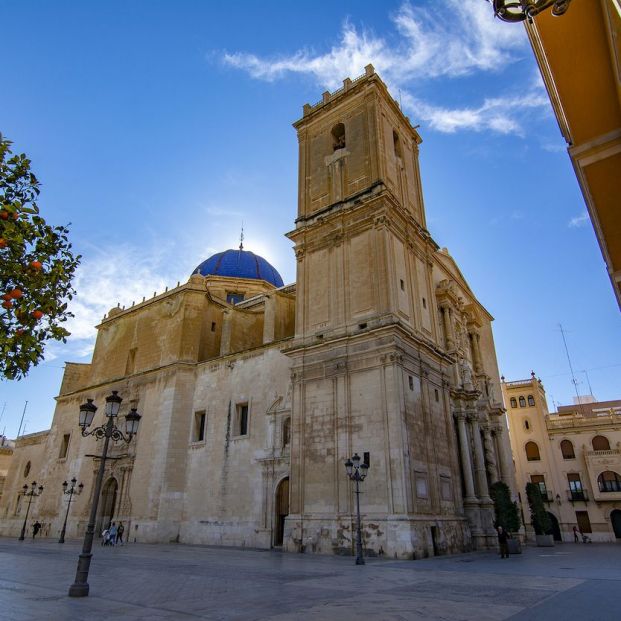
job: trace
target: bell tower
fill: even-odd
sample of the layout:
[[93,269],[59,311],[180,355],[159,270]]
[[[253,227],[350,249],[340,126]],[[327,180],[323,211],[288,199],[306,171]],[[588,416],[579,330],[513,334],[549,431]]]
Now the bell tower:
[[332,94],[324,93],[323,100],[314,106],[304,105],[304,117],[294,124],[299,138],[299,204],[295,230],[288,235],[295,243],[298,262],[296,337],[305,340],[360,331],[360,326],[402,322],[435,338],[436,330],[429,306],[430,297],[427,255],[437,249],[426,228],[418,158],[421,139],[370,64],[362,77],[353,81],[346,78],[342,88]]
[[[433,272],[438,248],[426,229],[418,159],[421,139],[370,64],[360,78],[344,81],[342,89],[324,95],[319,104],[304,106],[302,119],[295,123],[299,142],[299,202],[295,229],[287,235],[294,242],[297,265],[295,338],[285,353],[292,359],[292,422],[290,512],[285,525],[285,547],[336,553],[348,552],[353,540],[354,501],[343,463],[356,452],[370,461],[369,475],[364,483],[364,510],[368,523],[376,526],[365,534],[367,549],[405,559],[430,549],[432,536],[449,551],[463,549],[468,535],[464,525],[458,460],[446,373],[452,362],[444,351],[444,338],[435,298]],[[438,516],[438,522],[424,522],[423,515]]]

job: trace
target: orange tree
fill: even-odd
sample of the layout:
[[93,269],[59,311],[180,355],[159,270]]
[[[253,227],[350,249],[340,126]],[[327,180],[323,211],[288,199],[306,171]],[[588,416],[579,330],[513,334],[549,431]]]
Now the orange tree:
[[0,136],[0,375],[8,379],[19,379],[25,376],[31,367],[38,364],[43,359],[45,343],[50,340],[65,341],[69,333],[62,325],[72,315],[66,308],[74,293],[71,282],[80,258],[73,254],[68,238],[68,229],[63,226],[52,227],[40,216],[37,201],[40,191],[39,182],[30,169],[31,162],[24,154],[14,155],[11,150],[11,143]]

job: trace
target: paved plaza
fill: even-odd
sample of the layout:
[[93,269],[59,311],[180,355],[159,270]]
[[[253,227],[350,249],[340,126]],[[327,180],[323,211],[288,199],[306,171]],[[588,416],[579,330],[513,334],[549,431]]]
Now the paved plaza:
[[102,619],[117,621],[196,619],[222,620],[397,621],[425,620],[444,621],[541,620],[620,621],[621,547],[613,544],[564,544],[549,548],[528,547],[523,554],[503,560],[488,552],[413,561],[370,559],[364,567],[355,566],[351,557],[317,556],[264,551],[177,545],[133,545],[111,548],[95,547],[90,577],[90,597],[78,599],[67,598],[67,588],[73,580],[80,546],[77,541],[60,545],[51,540],[25,541],[0,538],[1,577],[0,582],[0,619],[6,621],[56,620],[67,621]]

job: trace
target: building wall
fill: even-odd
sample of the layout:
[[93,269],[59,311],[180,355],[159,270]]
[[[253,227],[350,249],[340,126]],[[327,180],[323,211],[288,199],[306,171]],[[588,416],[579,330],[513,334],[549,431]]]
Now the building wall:
[[[493,318],[478,301],[448,251],[439,248],[426,229],[418,162],[420,137],[370,66],[364,75],[310,108],[296,125],[300,142],[300,193],[296,229],[290,233],[298,263],[296,284],[278,289],[261,280],[192,275],[188,282],[129,308],[113,308],[101,323],[91,365],[67,365],[51,429],[38,439],[37,449],[18,446],[19,462],[31,451],[46,490],[32,513],[59,532],[66,505],[61,482],[75,476],[85,487],[71,508],[67,537],[83,534],[94,492],[101,442],[82,436],[77,424],[80,404],[92,398],[99,408],[92,427],[103,425],[105,399],[114,389],[124,398],[118,424],[133,406],[142,416],[139,432],[131,443],[112,443],[106,464],[96,526],[97,534],[112,520],[124,522],[129,540],[267,547],[279,545],[290,551],[349,554],[353,551],[355,515],[353,488],[345,473],[344,461],[358,451],[371,464],[361,500],[366,553],[399,558],[416,558],[496,545],[489,485],[500,479],[514,486],[491,324]],[[18,531],[19,519],[2,520],[7,534]],[[244,294],[243,302],[227,303],[229,293]],[[197,436],[203,414],[206,422],[203,439]],[[65,436],[70,436],[66,454],[60,455]],[[240,429],[247,413],[246,434]]]
[[[573,541],[573,527],[578,524],[577,512],[586,512],[593,532],[588,535],[595,541],[617,541],[621,536],[621,530],[615,535],[611,513],[618,511],[619,528],[621,528],[621,487],[619,492],[600,492],[597,477],[605,470],[617,472],[621,477],[621,402],[611,402],[598,414],[591,411],[600,404],[590,404],[581,411],[580,406],[559,408],[559,413],[549,414],[544,387],[534,375],[529,380],[503,382],[503,393],[508,414],[512,447],[523,512],[529,535],[533,535],[525,492],[526,483],[530,482],[532,476],[544,476],[548,511],[558,522],[563,541]],[[610,450],[594,450],[592,443],[594,436],[604,436],[609,440]],[[529,461],[526,455],[527,442],[534,442],[539,450],[540,459]],[[583,493],[572,493],[567,475],[578,475]],[[560,446],[564,440],[572,443],[575,458],[565,459]],[[533,398],[534,404],[529,406],[528,396]],[[524,399],[524,406],[520,407],[520,396]]]

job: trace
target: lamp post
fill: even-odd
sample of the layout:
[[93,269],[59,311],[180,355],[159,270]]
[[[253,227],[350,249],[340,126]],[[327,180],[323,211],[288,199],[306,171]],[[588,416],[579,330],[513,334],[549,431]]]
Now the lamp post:
[[369,466],[365,463],[361,463],[361,458],[356,452],[351,459],[347,459],[344,465],[349,479],[355,482],[356,505],[357,515],[356,559],[355,565],[365,565],[363,554],[361,528],[360,505],[359,498],[360,492],[359,485],[367,476]]
[[115,390],[106,399],[105,414],[108,422],[90,431],[86,431],[93,420],[97,408],[91,399],[80,406],[79,421],[81,432],[84,437],[92,435],[98,440],[104,438],[103,453],[98,457],[100,461],[89,519],[84,539],[82,552],[79,556],[75,581],[70,587],[68,594],[72,597],[81,597],[88,596],[89,591],[88,576],[92,554],[91,554],[98,503],[102,484],[110,439],[116,442],[121,441],[129,444],[137,431],[141,417],[134,407],[125,417],[126,423],[125,434],[115,426],[115,422],[118,415],[122,399]]
[[71,480],[71,486],[68,490],[68,484],[65,480],[62,485],[63,489],[63,494],[69,496],[66,513],[64,520],[63,526],[60,534],[59,543],[65,543],[65,538],[66,528],[68,515],[71,503],[74,495],[80,495],[84,487],[83,483],[80,483],[76,492],[75,487],[77,480],[74,476]]
[[40,495],[44,489],[42,485],[37,486],[36,481],[32,481],[31,487],[30,491],[27,484],[22,487],[23,491],[19,493],[28,498],[28,502],[27,509],[20,535],[21,536],[17,539],[22,542],[25,538],[25,532],[30,508],[33,497],[36,497]]
[[532,21],[535,16],[548,8],[552,7],[552,14],[555,16],[561,16],[568,10],[571,0],[487,0],[492,3],[495,16],[506,22],[518,22],[526,20]]

